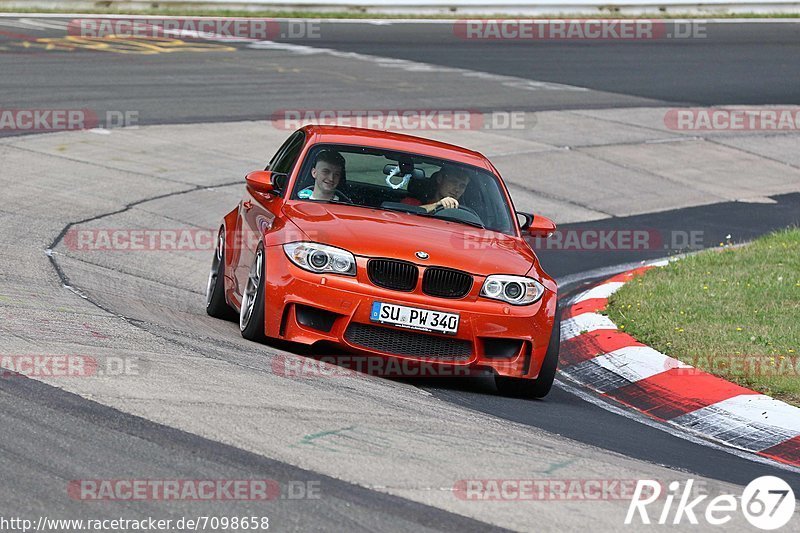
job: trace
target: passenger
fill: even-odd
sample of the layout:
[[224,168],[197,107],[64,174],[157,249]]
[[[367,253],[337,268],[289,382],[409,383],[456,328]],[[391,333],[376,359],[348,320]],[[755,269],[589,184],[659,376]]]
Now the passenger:
[[345,182],[345,158],[339,153],[332,150],[322,150],[317,156],[311,174],[315,181],[313,187],[310,186],[299,191],[298,198],[305,199],[327,201],[335,201],[352,202],[349,198],[336,188]]
[[[429,212],[439,209],[453,209],[459,207],[459,201],[471,180],[466,170],[456,167],[444,167],[440,170],[430,177],[435,181],[436,186],[436,190],[431,199],[420,199],[412,197],[408,197],[402,200],[402,202],[411,205],[421,206]],[[429,201],[430,203],[422,204],[422,201]]]

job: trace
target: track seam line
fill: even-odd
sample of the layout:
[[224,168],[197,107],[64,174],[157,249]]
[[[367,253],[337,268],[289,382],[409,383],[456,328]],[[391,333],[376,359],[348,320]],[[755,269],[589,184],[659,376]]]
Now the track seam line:
[[[225,187],[240,184],[240,180],[208,185],[197,185],[191,188],[152,196],[132,202],[119,209],[69,223],[60,232],[45,251],[63,287],[108,314],[110,318],[116,318],[121,319],[135,328],[191,353],[195,353],[197,347],[187,342],[183,342],[169,336],[169,334],[157,331],[159,327],[143,320],[133,318],[113,311],[94,299],[80,288],[71,285],[69,278],[57,260],[56,255],[53,251],[72,227],[82,224],[129,211],[139,205],[156,200],[191,193],[200,190]],[[225,362],[234,366],[251,370],[263,371],[263,369],[233,361],[222,357],[210,355],[206,352],[200,357]],[[174,335],[186,334],[181,330],[169,330],[164,327],[160,328]],[[275,355],[274,348],[271,349],[266,355]],[[237,349],[241,349],[241,346],[231,345]],[[152,330],[146,326],[151,326]]]
[[[735,150],[750,155],[789,167],[795,170],[800,170],[800,165],[796,165],[788,162],[779,160],[769,156],[750,151],[738,146],[726,144],[714,139],[707,139],[707,141],[718,146]],[[730,136],[725,138],[731,138]]]
[[[720,202],[733,201],[729,198],[726,198],[693,186],[691,182],[677,180],[664,175],[658,174],[647,169],[614,161],[608,158],[595,154],[590,153],[585,149],[576,149],[575,151],[583,154],[591,158],[608,164],[612,166],[649,176],[675,185],[693,190],[699,193],[706,194]],[[715,202],[707,202],[710,203],[717,203]]]
[[[176,286],[165,282],[153,279],[131,272],[117,270],[112,266],[101,265],[88,260],[69,255],[67,255],[53,251],[51,255],[59,255],[64,258],[76,261],[80,263],[94,267],[100,270],[108,271],[122,274],[140,280],[163,286],[171,289],[175,289],[191,293],[197,295],[203,295],[203,292]],[[144,302],[149,300],[143,299],[132,299],[135,301]]]
[[[655,127],[632,123],[606,117],[592,115],[586,112],[594,109],[582,109],[578,108],[564,110],[564,112],[583,118],[590,118],[627,127],[633,127],[663,134],[668,133],[661,129]],[[635,109],[650,109],[667,107],[673,102],[663,101],[666,105],[642,107],[633,107],[613,108],[616,109],[624,109],[628,110]],[[709,107],[694,103],[687,103],[683,104],[676,104],[675,107],[688,107],[692,106],[699,107]]]
[[599,213],[611,218],[615,218],[617,215],[591,207],[582,203],[565,198],[560,196],[545,192],[510,181],[506,181],[514,187],[539,196],[546,199],[581,208],[595,213]]
[[25,147],[18,146],[12,143],[2,145],[21,151],[68,161],[93,167],[145,177],[156,180],[190,186],[196,184],[145,173],[96,163],[73,158],[67,156],[45,152]]
[[105,308],[97,302],[93,301],[81,293],[69,283],[69,278],[63,270],[55,258],[54,250],[72,227],[89,222],[95,221],[110,216],[126,212],[139,205],[148,202],[160,199],[186,194],[200,190],[217,187],[221,187],[233,184],[239,183],[238,179],[236,182],[225,182],[221,184],[211,185],[196,185],[188,189],[178,191],[174,191],[148,197],[129,203],[119,209],[71,222],[64,226],[60,232],[45,250],[45,252],[54,268],[64,287],[74,292],[99,308],[116,316],[121,316]]

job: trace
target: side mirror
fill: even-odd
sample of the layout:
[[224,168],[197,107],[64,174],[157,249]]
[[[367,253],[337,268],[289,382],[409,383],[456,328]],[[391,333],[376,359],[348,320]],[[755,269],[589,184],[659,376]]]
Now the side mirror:
[[544,216],[518,212],[517,214],[525,218],[525,222],[521,227],[521,229],[526,230],[532,237],[539,238],[547,238],[553,234],[556,230],[556,225],[552,220]]
[[270,171],[263,171],[259,170],[248,173],[246,177],[247,186],[257,192],[266,194],[273,192],[275,188],[273,180],[273,173]]

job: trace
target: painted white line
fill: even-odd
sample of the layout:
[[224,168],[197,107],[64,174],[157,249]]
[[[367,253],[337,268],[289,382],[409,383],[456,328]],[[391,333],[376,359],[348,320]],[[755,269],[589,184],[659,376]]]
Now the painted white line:
[[65,30],[68,24],[68,21],[52,20],[38,20],[34,18],[18,18],[20,19],[10,20],[0,19],[0,26],[4,26],[37,31],[56,30]]
[[45,31],[45,28],[33,26],[23,23],[18,20],[4,20],[0,19],[0,26],[9,27],[28,30],[41,31]]
[[643,144],[654,144],[677,143],[689,141],[695,141],[702,140],[702,137],[694,136],[686,136],[684,137],[674,137],[659,139],[645,140]]
[[[450,19],[422,19],[408,18],[386,19],[376,18],[372,19],[322,18],[299,18],[269,17],[278,21],[307,21],[312,20],[327,23],[365,24],[452,24],[458,20],[485,19],[484,15],[465,15],[461,17]],[[168,19],[185,18],[191,15],[148,15],[139,13],[123,14],[72,13],[0,13],[0,18],[15,17],[58,18],[80,17],[95,18],[155,18]],[[791,24],[800,24],[800,18],[699,18],[663,19],[657,19],[666,23],[677,22],[694,22],[728,24],[772,23]],[[526,20],[545,20],[540,16],[523,16],[516,14],[509,14],[503,18]],[[576,16],[560,15],[555,19],[559,20],[582,19],[586,16]],[[191,18],[222,18],[219,16],[213,16],[195,17]],[[604,20],[623,20],[618,17],[609,17]],[[628,18],[624,20],[637,20]]]
[[648,346],[630,346],[602,355],[592,358],[591,362],[604,368],[632,382],[638,381],[664,372],[672,368],[693,368]]
[[788,404],[765,395],[757,394],[745,394],[730,398],[714,404],[704,409],[712,408],[716,410],[729,412],[732,416],[761,424],[782,428],[796,435],[800,435],[800,408]]
[[[471,79],[482,79],[508,87],[526,91],[561,91],[582,92],[589,91],[588,88],[570,85],[540,81],[473,70],[453,67],[448,67],[416,61],[384,57],[353,52],[345,52],[329,48],[324,48],[266,40],[259,40],[243,38],[239,39],[232,39],[213,33],[201,33],[183,30],[164,30],[166,34],[175,35],[182,37],[202,37],[211,40],[219,40],[230,43],[237,42],[251,42],[246,48],[261,50],[276,50],[303,55],[324,54],[344,59],[370,62],[380,67],[401,69],[408,72],[443,73],[451,73],[458,74]],[[66,22],[52,22],[62,28],[66,27]],[[157,19],[169,17],[153,17]]]
[[[600,278],[607,278],[642,266],[645,262],[633,262],[610,267],[603,267],[566,276],[561,277],[557,279],[559,291],[565,290],[572,285],[580,283],[586,280]],[[566,303],[574,301],[574,297]]]
[[377,56],[353,52],[346,52],[328,48],[324,48],[265,40],[254,42],[246,47],[251,49],[278,50],[303,55],[324,54],[339,58],[364,61],[372,63],[384,68],[395,68],[410,72],[441,73],[451,73],[458,74],[471,79],[482,79],[498,83],[504,86],[529,91],[536,91],[549,90],[578,92],[589,91],[589,89],[584,87],[547,82],[453,67],[448,67],[415,61]]
[[561,322],[561,340],[562,342],[584,333],[602,329],[607,329],[616,330],[617,326],[606,316],[595,313],[584,313]]
[[604,299],[608,298],[621,287],[624,285],[624,282],[612,282],[608,283],[604,283],[584,292],[575,299],[574,303],[581,302],[590,299],[595,299],[599,298]]
[[[700,444],[719,443],[725,451],[740,450],[736,455],[755,462],[765,463],[792,471],[800,470],[754,454],[783,443],[800,435],[800,408],[761,394],[742,394],[680,416],[664,424],[676,429],[667,432],[685,439],[690,434],[701,438]],[[617,387],[612,381],[620,378],[627,382],[636,382],[674,368],[694,368],[647,346],[630,346],[594,357],[590,360],[560,372],[560,376],[584,387],[603,391],[603,386]],[[576,333],[598,329],[617,329],[607,317],[594,313],[584,313],[562,322],[562,340],[574,337]],[[603,297],[616,291],[625,282],[615,282],[600,285],[579,295],[573,300],[577,302],[592,298]],[[641,421],[644,414],[634,409],[630,410],[620,409],[613,412]],[[599,399],[589,400],[583,392],[582,398],[605,407]],[[668,265],[668,260],[649,263],[654,266]],[[609,371],[611,375],[595,372],[599,368]],[[654,423],[647,423],[654,427],[665,428]],[[606,285],[612,286],[603,291]]]
[[742,417],[722,408],[717,403],[702,409],[690,412],[670,420],[670,423],[679,426],[710,436],[721,442],[757,452],[765,450],[786,442],[798,436],[798,432],[759,421]]
[[[609,278],[617,274],[623,273],[644,266],[667,266],[670,262],[696,254],[703,250],[689,252],[655,260],[626,263],[609,267],[602,267],[558,278],[557,280],[559,289],[561,291],[566,289],[572,285],[576,285],[586,280],[601,278]],[[563,303],[567,304],[573,302],[575,297]]]
[[659,430],[678,438],[700,445],[712,448],[749,461],[773,467],[793,473],[800,473],[800,468],[775,461],[755,454],[750,451],[716,443],[693,433],[682,427],[676,427],[653,420],[639,412],[626,409],[610,403],[599,398],[593,393],[583,390],[584,385],[571,379],[563,374],[558,375],[566,378],[572,383],[569,383],[563,379],[556,379],[555,386],[585,401],[612,413]]
[[30,17],[20,18],[20,22],[31,25],[37,27],[48,29],[59,29],[59,30],[67,28],[69,22],[62,20],[39,20],[35,18]]

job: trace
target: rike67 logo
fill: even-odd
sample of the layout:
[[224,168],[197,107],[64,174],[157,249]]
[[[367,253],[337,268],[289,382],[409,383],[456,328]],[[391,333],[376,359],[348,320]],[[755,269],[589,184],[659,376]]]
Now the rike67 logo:
[[669,482],[667,493],[662,495],[662,486],[658,481],[648,480],[638,480],[625,520],[625,524],[670,524],[675,525],[688,523],[696,526],[702,520],[711,525],[725,525],[740,511],[751,525],[762,530],[775,530],[788,524],[793,516],[796,504],[793,489],[783,480],[774,476],[762,476],[750,482],[745,488],[740,499],[732,494],[719,495],[707,501],[708,494],[702,494],[692,499],[694,480],[688,479],[682,489],[680,481]]

